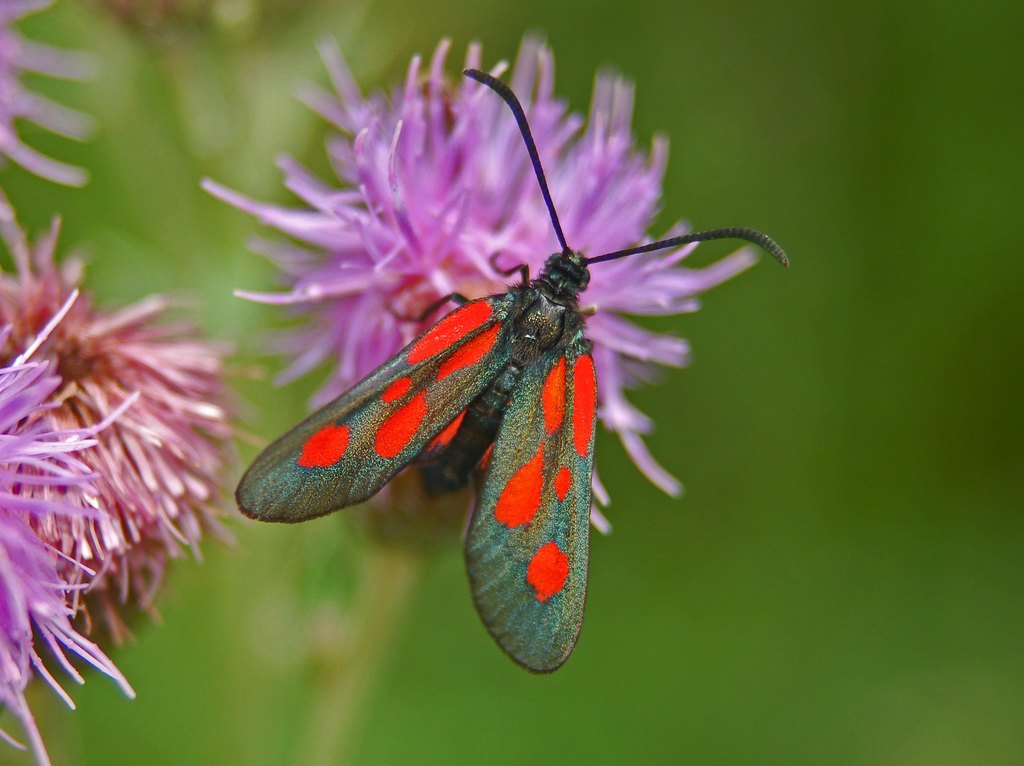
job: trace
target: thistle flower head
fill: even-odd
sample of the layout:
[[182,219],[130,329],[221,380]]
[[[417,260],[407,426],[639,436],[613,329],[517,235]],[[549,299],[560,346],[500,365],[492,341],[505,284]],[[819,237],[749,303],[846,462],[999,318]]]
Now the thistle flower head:
[[23,73],[30,72],[65,79],[83,79],[91,72],[91,59],[83,54],[61,50],[26,40],[13,26],[19,19],[48,7],[53,0],[4,0],[0,5],[0,154],[38,176],[61,184],[79,186],[87,181],[85,170],[51,159],[23,143],[19,137],[16,122],[22,120],[29,121],[53,133],[76,140],[84,139],[91,131],[91,121],[88,116],[58,104],[25,88],[20,79]]
[[[216,511],[230,437],[228,396],[222,375],[222,358],[227,349],[200,339],[191,325],[160,322],[169,301],[155,296],[114,312],[97,308],[83,295],[74,303],[35,354],[51,362],[62,383],[57,405],[40,416],[53,430],[73,430],[104,421],[132,400],[131,406],[96,437],[96,445],[79,459],[94,471],[92,504],[98,512],[81,518],[42,514],[32,520],[38,535],[72,560],[97,572],[81,595],[88,615],[98,616],[116,641],[124,635],[123,608],[150,609],[168,560],[196,547],[205,533],[222,533]],[[58,224],[30,246],[8,212],[4,233],[17,265],[14,274],[0,274],[0,322],[13,328],[0,351],[0,359],[11,359],[27,338],[34,337],[80,283],[81,266],[72,259],[59,269],[54,261]],[[43,485],[32,490],[33,496],[51,500],[51,489]]]
[[[523,262],[536,275],[549,254],[560,250],[516,124],[497,95],[467,78],[445,75],[448,42],[442,42],[427,66],[414,57],[403,85],[386,94],[363,95],[334,47],[322,50],[335,92],[307,91],[304,100],[338,130],[328,141],[328,153],[338,184],[319,181],[290,158],[281,160],[286,186],[303,204],[295,209],[254,201],[211,181],[206,189],[292,237],[293,243],[255,243],[254,247],[278,264],[286,290],[273,294],[240,293],[247,298],[287,306],[305,321],[275,338],[274,349],[293,357],[281,380],[291,380],[326,362],[334,367],[316,397],[317,404],[341,393],[425,329],[424,323],[408,321],[440,297],[457,291],[471,298],[502,291],[508,278],[498,271]],[[666,140],[657,138],[647,156],[636,149],[631,129],[633,86],[609,73],[597,76],[588,118],[573,113],[554,94],[554,65],[550,49],[528,37],[506,79],[524,105],[567,240],[573,248],[591,256],[649,241],[647,231],[658,208],[667,153]],[[626,399],[625,391],[650,378],[658,365],[681,366],[687,362],[688,345],[677,337],[654,333],[624,318],[621,314],[658,315],[695,311],[700,294],[751,265],[754,255],[744,249],[700,270],[679,265],[694,250],[693,245],[597,265],[581,303],[595,312],[586,320],[599,378],[600,410],[603,424],[618,434],[638,468],[665,492],[676,493],[681,486],[651,457],[642,439],[653,423]],[[466,68],[481,68],[481,48],[471,45],[465,60]],[[491,73],[502,75],[507,67],[499,64]],[[668,236],[685,231],[677,225]]]
[[[54,428],[48,417],[55,406],[51,399],[62,383],[50,364],[26,360],[24,351],[14,362],[0,368],[0,702],[20,723],[38,764],[49,764],[41,737],[25,698],[25,688],[34,675],[40,676],[73,708],[72,702],[43,663],[41,655],[48,653],[77,683],[83,680],[66,655],[73,654],[117,681],[127,695],[133,696],[130,686],[110,660],[72,625],[73,610],[68,597],[77,589],[64,578],[70,567],[86,577],[92,574],[88,568],[67,559],[37,535],[36,527],[44,520],[57,521],[69,527],[85,524],[98,516],[93,476],[84,458],[95,445],[98,427]],[[10,341],[10,327],[0,329],[0,340],[5,345]],[[11,737],[0,730],[0,736],[17,745]]]

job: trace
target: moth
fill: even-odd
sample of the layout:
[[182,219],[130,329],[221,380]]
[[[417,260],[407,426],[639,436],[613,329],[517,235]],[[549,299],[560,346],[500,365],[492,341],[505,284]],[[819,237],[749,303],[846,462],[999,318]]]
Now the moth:
[[526,264],[512,270],[521,280],[507,291],[472,301],[453,293],[432,308],[451,300],[458,306],[342,396],[325,405],[264,449],[244,475],[236,491],[237,506],[248,516],[267,522],[301,522],[368,500],[403,468],[417,461],[425,490],[434,497],[474,483],[477,498],[465,537],[465,559],[475,605],[488,631],[512,660],[537,673],[559,669],[574,649],[582,625],[587,588],[588,551],[598,383],[579,299],[590,281],[590,265],[619,258],[712,239],[735,238],[752,242],[788,266],[784,251],[768,236],[747,228],[726,228],[693,233],[588,258],[567,245],[523,108],[511,89],[488,73],[468,68],[463,74],[494,90],[507,103],[519,127],[561,250],[549,256],[540,274],[531,280]]

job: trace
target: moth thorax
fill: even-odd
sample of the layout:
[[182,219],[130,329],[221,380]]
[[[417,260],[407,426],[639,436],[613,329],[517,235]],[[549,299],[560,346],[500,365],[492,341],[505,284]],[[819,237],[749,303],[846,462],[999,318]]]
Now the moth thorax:
[[548,257],[538,281],[546,283],[552,291],[554,295],[565,298],[573,298],[586,288],[590,280],[590,274],[585,259],[581,254],[573,252],[566,253],[556,253]]

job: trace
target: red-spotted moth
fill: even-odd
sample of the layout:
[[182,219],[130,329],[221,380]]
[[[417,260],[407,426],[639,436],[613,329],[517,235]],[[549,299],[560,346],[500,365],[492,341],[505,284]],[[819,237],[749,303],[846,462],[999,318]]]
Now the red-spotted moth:
[[476,607],[489,632],[514,661],[535,672],[550,672],[561,666],[572,652],[582,625],[585,600],[598,382],[578,298],[590,281],[590,264],[711,239],[736,238],[758,244],[785,266],[789,264],[781,248],[766,235],[746,228],[726,228],[690,234],[588,258],[567,246],[523,109],[508,86],[484,72],[466,69],[465,74],[496,91],[513,110],[562,250],[548,258],[539,276],[531,281],[526,265],[516,268],[522,282],[506,292],[470,302],[456,293],[445,298],[461,305],[346,393],[309,416],[260,454],[242,478],[235,497],[244,514],[265,521],[298,523],[367,500],[409,463],[418,460],[425,489],[434,496],[476,482],[477,498],[464,547]]

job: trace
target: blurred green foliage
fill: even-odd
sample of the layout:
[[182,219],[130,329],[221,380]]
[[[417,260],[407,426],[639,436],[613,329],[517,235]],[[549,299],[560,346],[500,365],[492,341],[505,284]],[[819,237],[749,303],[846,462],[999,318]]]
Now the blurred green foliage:
[[[65,218],[64,247],[82,246],[90,256],[90,285],[102,301],[125,302],[157,290],[197,293],[209,333],[238,342],[242,368],[255,360],[261,333],[282,321],[279,313],[231,297],[232,288],[270,288],[271,268],[243,247],[258,226],[199,191],[198,180],[208,174],[257,197],[287,201],[272,162],[286,151],[323,170],[323,126],[292,95],[301,80],[326,81],[314,45],[323,33],[335,35],[365,89],[394,82],[414,52],[429,53],[443,35],[453,37],[456,62],[469,39],[483,41],[486,63],[511,56],[525,31],[543,30],[556,52],[559,94],[584,111],[594,70],[611,64],[637,81],[636,130],[642,143],[659,130],[673,139],[660,226],[684,216],[699,227],[739,224],[763,228],[784,244],[794,263],[788,273],[767,263],[709,295],[700,314],[657,322],[693,340],[695,364],[634,395],[659,423],[652,450],[687,484],[688,495],[674,502],[645,483],[611,437],[600,440],[598,464],[613,497],[614,535],[594,539],[587,623],[574,658],[553,677],[532,677],[501,656],[474,615],[457,547],[429,559],[402,630],[367,699],[354,763],[1024,764],[1024,668],[1021,363],[1024,344],[1019,298],[1024,262],[1015,252],[1022,172],[1021,4],[1006,2],[773,3],[574,0],[479,4],[366,0],[360,3],[305,3],[301,13],[180,27],[161,34],[130,32],[90,6],[67,1],[23,26],[38,40],[96,52],[103,69],[91,84],[38,83],[38,88],[98,117],[100,132],[81,147],[29,130],[29,142],[93,172],[86,190],[60,189],[8,167],[0,180],[25,221],[38,228],[57,210]],[[343,520],[328,518],[294,529],[235,522],[236,547],[206,546],[204,562],[180,561],[162,603],[163,625],[146,626],[115,657],[139,694],[130,702],[98,676],[74,691],[78,712],[46,712],[48,692],[33,700],[57,762],[91,764],[295,764],[316,672],[302,662],[303,610],[350,597],[359,547]],[[281,390],[241,375],[249,430],[266,438],[300,417],[312,381]],[[28,762],[4,747],[0,763]]]

